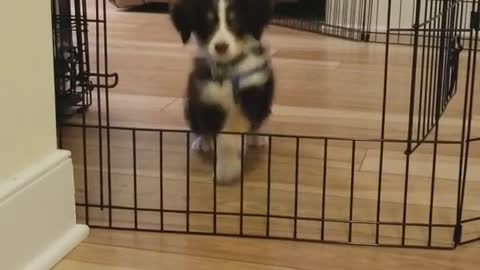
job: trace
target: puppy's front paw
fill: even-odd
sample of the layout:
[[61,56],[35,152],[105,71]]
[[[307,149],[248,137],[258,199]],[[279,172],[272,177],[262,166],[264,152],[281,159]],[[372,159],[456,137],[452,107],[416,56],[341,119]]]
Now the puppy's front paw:
[[220,160],[217,164],[217,171],[216,178],[217,184],[225,185],[233,183],[239,179],[241,175],[241,162],[240,158],[231,158],[231,159],[224,161]]
[[207,138],[208,137],[201,136],[199,136],[195,138],[192,143],[191,146],[192,151],[202,153],[207,153],[212,152],[214,147],[213,142],[212,140]]

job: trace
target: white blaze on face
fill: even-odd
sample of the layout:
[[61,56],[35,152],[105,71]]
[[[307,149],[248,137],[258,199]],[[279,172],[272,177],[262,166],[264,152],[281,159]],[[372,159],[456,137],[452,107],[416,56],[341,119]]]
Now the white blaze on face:
[[[216,60],[221,61],[228,61],[233,59],[241,54],[241,47],[238,40],[235,36],[229,29],[227,21],[228,21],[227,15],[228,0],[218,0],[218,16],[219,22],[217,30],[213,36],[208,46],[208,51],[211,56]],[[216,44],[223,44],[221,43],[228,45],[227,52],[223,55],[218,54],[215,48]]]

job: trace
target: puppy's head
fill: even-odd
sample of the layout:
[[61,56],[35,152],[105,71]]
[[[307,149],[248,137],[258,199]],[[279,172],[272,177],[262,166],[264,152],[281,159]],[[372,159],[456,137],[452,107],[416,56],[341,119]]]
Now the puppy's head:
[[207,53],[214,61],[226,63],[240,56],[246,50],[248,41],[252,39],[260,40],[263,32],[271,17],[272,5],[272,0],[177,0],[172,9],[171,14],[172,20],[184,43],[188,42],[192,34],[196,37],[199,47]]

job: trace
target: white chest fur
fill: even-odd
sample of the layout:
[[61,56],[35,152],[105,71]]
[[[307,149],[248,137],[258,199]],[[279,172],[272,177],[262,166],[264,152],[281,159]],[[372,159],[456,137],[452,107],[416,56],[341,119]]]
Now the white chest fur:
[[207,82],[201,82],[201,99],[203,103],[214,105],[220,105],[224,110],[228,111],[233,107],[235,103],[234,101],[232,85],[230,81],[225,81],[222,83],[209,81]]

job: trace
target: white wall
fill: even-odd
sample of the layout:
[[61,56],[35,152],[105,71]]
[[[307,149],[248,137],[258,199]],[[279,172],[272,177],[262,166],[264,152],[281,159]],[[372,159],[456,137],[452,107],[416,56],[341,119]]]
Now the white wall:
[[0,183],[16,172],[30,165],[56,149],[54,109],[54,101],[51,16],[50,11],[51,7],[50,0],[11,0],[2,2],[0,8],[0,162]]
[[73,168],[69,152],[56,150],[56,130],[55,126],[53,61],[51,15],[51,0],[10,0],[1,2],[0,9],[0,270],[48,270],[88,235],[88,227],[76,224],[74,195]]

